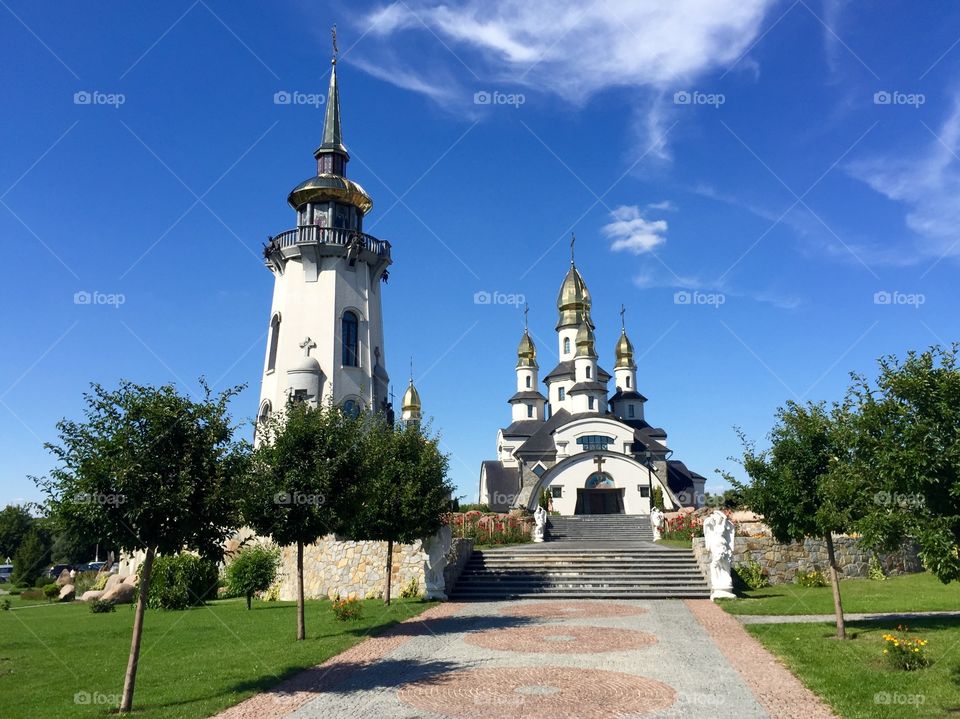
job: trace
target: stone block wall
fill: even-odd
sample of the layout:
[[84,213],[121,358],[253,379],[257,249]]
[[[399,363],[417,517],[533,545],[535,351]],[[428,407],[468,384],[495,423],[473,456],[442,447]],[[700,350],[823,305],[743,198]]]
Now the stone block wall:
[[443,573],[445,589],[448,594],[451,592],[473,551],[474,545],[474,540],[467,538],[453,538],[450,549],[446,556],[446,562]]
[[[339,594],[341,598],[355,597],[360,599],[383,596],[386,584],[386,542],[370,541],[338,541],[334,535],[328,535],[316,543],[304,547],[304,592],[307,599],[332,598]],[[425,562],[427,558],[419,541],[409,545],[394,544],[391,586],[391,596],[398,597],[402,588],[415,578],[422,594],[425,587]],[[296,545],[282,548],[281,555],[279,600],[296,600]]]
[[[771,584],[792,583],[798,570],[820,570],[826,577],[829,570],[825,540],[808,538],[801,542],[781,544],[771,537],[739,537],[735,538],[733,567],[753,561],[758,562],[764,570]],[[856,537],[834,536],[834,546],[838,569],[845,578],[869,577],[869,561],[874,552],[861,548]],[[917,553],[917,547],[911,543],[895,552],[876,554],[887,575],[896,575],[924,571]],[[709,577],[709,556],[703,538],[693,538],[693,551],[701,570]]]

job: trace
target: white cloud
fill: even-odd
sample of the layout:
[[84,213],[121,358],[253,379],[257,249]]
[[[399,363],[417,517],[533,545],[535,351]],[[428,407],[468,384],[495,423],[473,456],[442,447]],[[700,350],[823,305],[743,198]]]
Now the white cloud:
[[664,220],[648,220],[642,216],[640,208],[636,206],[619,206],[612,210],[610,214],[612,221],[602,227],[602,231],[605,236],[612,239],[611,250],[616,251],[628,251],[634,254],[643,254],[651,251],[666,241],[665,234],[668,228],[668,223]]
[[[427,95],[446,106],[460,104],[463,110],[474,92],[498,82],[501,90],[513,84],[580,104],[598,92],[613,86],[648,89],[648,98],[639,98],[643,119],[636,128],[650,143],[656,143],[651,156],[665,158],[663,97],[714,68],[733,65],[756,39],[765,14],[776,0],[611,0],[585,3],[580,0],[469,0],[455,6],[431,0],[406,0],[381,7],[361,19],[358,26],[369,36],[351,52],[351,60],[361,54],[359,65],[383,79]],[[444,85],[437,84],[437,64],[453,69],[458,76],[443,78]]]
[[960,123],[960,96],[956,96],[948,117],[938,129],[932,129],[927,146],[918,152],[903,151],[895,155],[877,156],[851,164],[846,168],[852,175],[889,199],[904,204],[906,208],[905,223],[920,239],[911,258],[917,262],[929,257],[960,256],[960,241],[956,232],[960,224]]

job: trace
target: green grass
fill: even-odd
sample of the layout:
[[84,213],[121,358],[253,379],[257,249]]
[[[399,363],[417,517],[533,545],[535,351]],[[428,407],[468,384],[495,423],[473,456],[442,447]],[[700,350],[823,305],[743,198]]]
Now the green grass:
[[[960,611],[960,583],[945,585],[928,572],[908,575],[888,577],[886,581],[879,582],[868,579],[850,579],[840,582],[841,596],[845,612],[860,613],[939,611]],[[746,592],[743,599],[721,600],[721,606],[730,613],[740,615],[777,615],[832,614],[834,610],[831,587],[803,588],[793,584],[784,584]]]
[[910,622],[910,634],[928,640],[928,655],[934,663],[928,667],[911,673],[893,669],[884,661],[882,635],[896,626],[896,622],[888,623],[873,622],[848,624],[848,634],[854,638],[842,642],[832,638],[835,628],[829,624],[748,625],[747,629],[775,654],[811,689],[831,705],[839,716],[849,719],[911,719],[954,716],[960,712],[960,619],[927,619]]
[[[306,611],[307,640],[295,642],[296,604],[255,602],[252,610],[247,612],[243,599],[218,601],[182,612],[147,611],[134,705],[143,719],[188,719],[207,717],[301,670],[319,663],[390,625],[427,609],[434,603],[399,599],[388,608],[379,600],[363,601],[363,619],[344,623],[335,621],[327,601],[308,601]],[[94,614],[82,603],[0,612],[0,694],[4,719],[34,718],[39,716],[106,717],[119,701],[130,642],[133,614],[131,605],[118,606],[114,613]],[[107,702],[85,704],[74,701],[76,695],[106,698]]]
[[692,545],[691,540],[676,539],[662,538],[656,541],[656,544],[667,547],[683,549],[691,549]]

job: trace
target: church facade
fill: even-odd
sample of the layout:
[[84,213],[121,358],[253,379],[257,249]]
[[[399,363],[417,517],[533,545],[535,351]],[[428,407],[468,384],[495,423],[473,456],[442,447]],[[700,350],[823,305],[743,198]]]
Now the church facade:
[[[621,334],[615,346],[613,375],[600,366],[591,315],[592,301],[586,285],[572,258],[557,299],[558,321],[556,327],[560,363],[543,378],[546,394],[540,392],[537,350],[526,327],[517,350],[516,391],[509,399],[512,423],[496,432],[497,459],[481,463],[479,500],[497,512],[517,508],[534,509],[545,491],[552,509],[563,515],[609,514],[649,514],[656,491],[662,493],[667,510],[701,504],[706,479],[672,457],[665,431],[646,422],[644,406],[647,400],[637,389],[637,366],[621,313]],[[607,390],[611,379],[617,388],[612,397]]]

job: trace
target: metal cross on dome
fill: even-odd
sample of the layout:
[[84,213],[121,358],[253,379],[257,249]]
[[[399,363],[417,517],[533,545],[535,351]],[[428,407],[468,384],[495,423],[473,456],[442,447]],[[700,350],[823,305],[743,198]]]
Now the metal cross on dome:
[[603,473],[602,466],[606,461],[602,455],[596,455],[594,460],[597,466],[597,473]]

